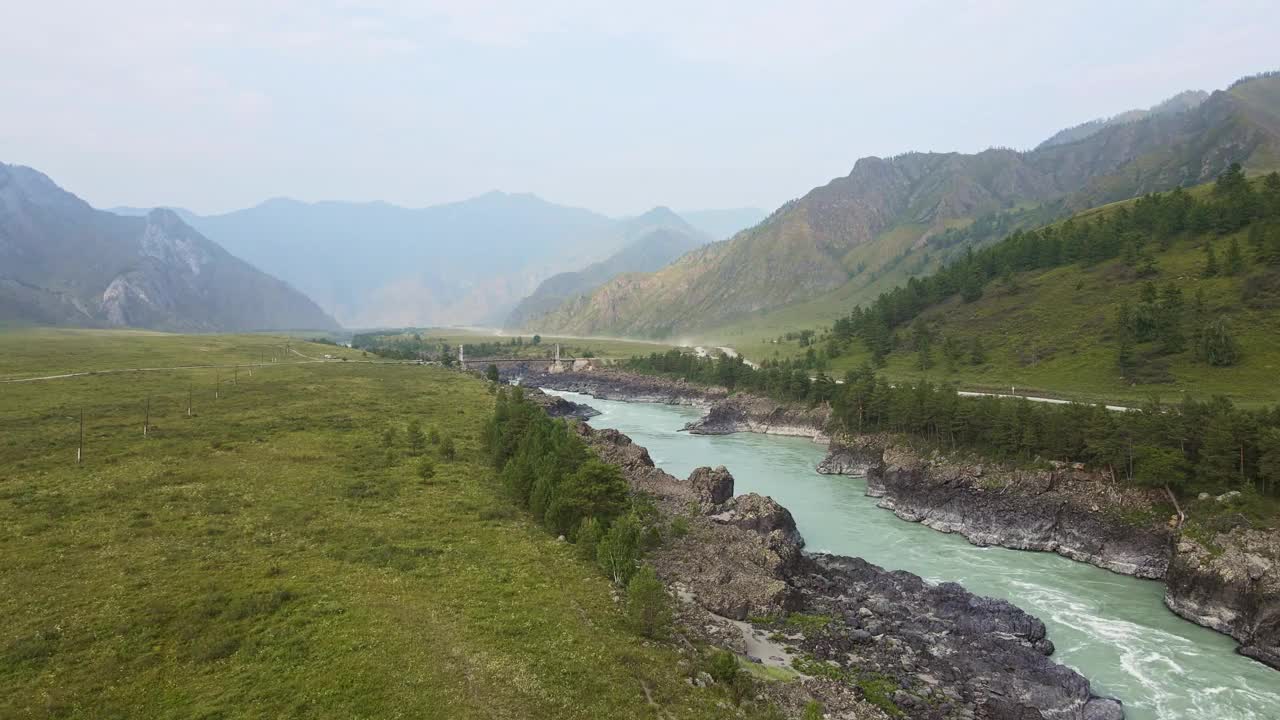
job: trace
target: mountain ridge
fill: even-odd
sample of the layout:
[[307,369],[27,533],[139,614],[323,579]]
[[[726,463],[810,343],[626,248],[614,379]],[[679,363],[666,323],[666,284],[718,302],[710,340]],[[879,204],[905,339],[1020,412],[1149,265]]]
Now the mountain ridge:
[[338,328],[337,323],[297,290],[239,259],[186,224],[174,210],[155,209],[142,216],[123,216],[95,209],[39,171],[27,167],[0,163],[0,290],[0,318],[10,322],[98,327],[133,327],[184,332]]
[[[860,300],[859,286],[870,292],[887,272],[901,279],[937,266],[944,254],[928,245],[930,239],[947,231],[961,229],[988,215],[1038,209],[1046,218],[1179,185],[1205,182],[1236,161],[1253,168],[1270,166],[1280,154],[1280,121],[1275,120],[1271,88],[1280,78],[1263,77],[1215,93],[1190,110],[1160,113],[1103,129],[1077,141],[1025,152],[996,148],[974,154],[909,152],[891,158],[860,158],[848,175],[835,179],[782,206],[756,227],[691,254],[650,276],[618,278],[597,290],[593,297],[573,299],[547,316],[546,330],[578,335],[599,334],[646,337],[713,332],[717,327],[801,303],[840,289],[846,303]],[[999,233],[991,232],[959,242],[950,252],[992,241]]]

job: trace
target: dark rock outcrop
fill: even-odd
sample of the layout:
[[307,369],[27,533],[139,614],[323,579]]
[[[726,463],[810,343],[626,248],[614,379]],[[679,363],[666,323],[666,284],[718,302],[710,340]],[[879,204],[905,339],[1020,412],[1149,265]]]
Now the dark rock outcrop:
[[715,468],[701,467],[694,470],[689,477],[689,483],[695,495],[699,501],[705,507],[720,505],[732,498],[734,489],[734,479],[727,469],[723,465]]
[[1124,518],[1125,511],[1149,509],[1155,501],[1152,491],[1123,487],[1077,467],[1064,465],[1050,470],[1009,469],[957,457],[925,456],[884,434],[840,439],[820,465],[820,473],[866,475],[868,496],[880,498],[880,507],[893,511],[901,519],[920,523],[943,532],[958,533],[976,545],[1053,552],[1123,574],[1155,579],[1163,578],[1171,556],[1173,529],[1165,525],[1137,525]]
[[730,434],[738,432],[750,432],[808,437],[821,441],[827,441],[825,429],[830,419],[831,411],[829,406],[823,405],[812,408],[804,408],[746,394],[735,394],[714,403],[703,418],[686,425],[684,429],[693,434],[716,435]]
[[1186,619],[1230,635],[1241,644],[1238,652],[1280,670],[1280,537],[1275,533],[1237,528],[1229,532],[1216,534],[1209,547],[1185,535],[1180,541],[1166,577],[1165,603],[1173,611]]
[[995,470],[983,466],[928,461],[908,449],[888,448],[882,463],[867,470],[868,495],[881,498],[880,506],[893,511],[902,519],[922,523],[939,531],[959,533],[976,545],[996,545],[1015,549],[1048,551],[1127,575],[1157,579],[1163,577],[1169,563],[1172,533],[1169,527],[1128,524],[1117,512],[1127,506],[1150,507],[1152,500],[1133,496],[1140,493],[1075,476],[1070,469],[1037,471]]
[[890,679],[900,690],[892,695],[896,704],[911,717],[938,718],[954,716],[953,711],[971,707],[978,717],[1003,718],[1071,717],[1075,718],[1124,717],[1119,702],[1094,696],[1085,677],[1048,659],[1054,648],[1041,621],[1005,601],[975,596],[956,583],[930,585],[912,573],[887,571],[861,559],[819,554],[810,559],[811,571],[795,580],[802,593],[802,610],[834,621],[796,641],[811,656],[854,674]]
[[599,415],[598,411],[588,405],[574,402],[558,396],[547,394],[541,394],[547,400],[542,403],[544,411],[552,418],[565,418],[581,420],[586,420]]
[[1124,487],[1078,466],[1063,465],[1051,470],[1018,470],[978,464],[953,457],[923,456],[886,435],[840,438],[819,466],[819,473],[866,475],[867,493],[904,520],[918,522],[943,532],[957,532],[976,545],[996,545],[1015,549],[1049,551],[1120,573],[1166,581],[1165,605],[1189,621],[1229,634],[1242,644],[1238,652],[1280,669],[1280,532],[1238,528],[1215,534],[1209,548],[1162,520],[1137,524],[1129,518],[1141,516],[1163,498],[1151,491]]
[[831,441],[825,458],[817,465],[817,473],[828,475],[850,475],[865,476],[868,470],[882,461],[884,448],[892,442],[888,436],[877,434],[855,436],[851,438],[844,437]]

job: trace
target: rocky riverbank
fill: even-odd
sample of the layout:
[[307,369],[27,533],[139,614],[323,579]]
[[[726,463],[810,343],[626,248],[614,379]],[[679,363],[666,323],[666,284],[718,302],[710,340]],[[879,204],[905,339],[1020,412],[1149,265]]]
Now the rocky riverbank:
[[684,381],[618,370],[600,369],[587,372],[525,373],[519,375],[522,385],[579,393],[602,399],[633,402],[649,402],[707,407],[707,414],[699,420],[688,424],[684,429],[694,434],[720,435],[738,432],[749,432],[808,437],[820,442],[829,442],[826,430],[831,414],[830,407],[804,408],[745,393],[730,394],[725,388],[699,386]]
[[728,396],[728,392],[723,388],[698,386],[684,381],[617,370],[602,368],[589,371],[552,373],[515,369],[501,371],[501,378],[508,383],[517,380],[524,386],[579,393],[602,399],[635,402],[648,402],[666,404],[707,406]]
[[1001,719],[1062,718],[1097,720],[1124,717],[1119,702],[1093,696],[1086,679],[1047,657],[1053,651],[1042,623],[1009,603],[975,596],[953,582],[933,587],[911,573],[891,572],[855,558],[806,554],[791,513],[770,498],[752,494],[733,496],[733,475],[725,468],[699,468],[683,481],[655,467],[646,450],[614,430],[597,430],[581,422],[576,429],[601,458],[620,467],[634,490],[651,494],[667,518],[683,517],[688,530],[652,552],[648,558],[663,579],[687,602],[681,618],[709,639],[743,652],[766,652],[771,656],[753,658],[806,678],[803,687],[825,704],[830,717],[866,717],[870,703],[916,718],[997,718]]
[[1236,528],[1212,534],[1212,541],[1199,542],[1176,528],[1176,516],[1159,512],[1168,506],[1161,492],[1121,486],[1101,475],[1069,464],[1041,470],[1011,469],[961,456],[918,452],[886,435],[843,438],[832,444],[818,472],[866,476],[868,494],[899,517],[942,531],[960,534],[974,544],[1053,552],[1122,574],[1166,581],[1165,604],[1181,617],[1230,635],[1241,643],[1240,652],[1280,669],[1280,532]]
[[713,403],[703,418],[686,425],[684,429],[694,434],[718,435],[746,432],[808,437],[820,442],[829,442],[825,429],[830,422],[831,410],[829,406],[799,407],[745,394],[736,394]]

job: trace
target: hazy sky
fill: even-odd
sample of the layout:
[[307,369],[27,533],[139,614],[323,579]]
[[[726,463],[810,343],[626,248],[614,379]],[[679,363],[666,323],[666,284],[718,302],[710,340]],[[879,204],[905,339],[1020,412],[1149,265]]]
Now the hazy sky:
[[418,2],[333,0],[219,0],[215,2],[0,0],[0,161],[32,165],[97,206],[177,204],[202,212],[230,210],[282,195],[305,199],[384,200],[413,207],[458,199],[498,188],[613,213],[633,213],[660,203],[683,209],[753,205],[769,209],[849,170],[856,158],[918,149],[975,151],[995,144],[1027,149],[1061,127],[1157,101],[1186,88],[1222,88],[1238,76],[1280,67],[1280,2],[894,2],[890,3],[651,0],[616,2],[444,0]]

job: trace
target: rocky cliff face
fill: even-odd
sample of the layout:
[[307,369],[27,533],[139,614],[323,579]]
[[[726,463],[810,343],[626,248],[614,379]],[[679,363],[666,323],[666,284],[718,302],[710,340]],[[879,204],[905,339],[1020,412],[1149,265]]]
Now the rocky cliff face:
[[890,510],[906,521],[919,522],[939,531],[958,533],[978,545],[997,545],[1015,549],[1048,551],[1124,574],[1147,578],[1162,578],[1167,570],[1172,532],[1167,528],[1129,525],[1121,516],[1124,510],[1150,507],[1153,499],[1146,493],[1122,489],[1114,483],[1103,483],[1083,472],[1069,468],[1037,471],[1007,470],[998,467],[951,461],[934,462],[905,447],[885,447],[882,461],[871,465],[866,472],[868,494],[881,499],[880,506]]
[[959,533],[975,544],[1053,552],[1126,575],[1166,581],[1165,605],[1182,617],[1232,636],[1241,643],[1240,653],[1280,669],[1280,532],[1238,529],[1213,534],[1212,541],[1201,542],[1176,530],[1170,521],[1135,522],[1130,518],[1146,516],[1163,499],[1157,494],[1119,486],[1094,473],[1071,467],[1034,471],[1014,470],[953,458],[921,455],[886,435],[843,438],[833,445],[818,470],[831,474],[866,475],[867,493],[901,518],[942,531]]
[[1241,644],[1239,652],[1280,670],[1280,533],[1235,528],[1226,533],[1218,533],[1203,543],[1184,535],[1179,541],[1166,577],[1165,603],[1173,611],[1186,619],[1230,635]]
[[[953,583],[933,587],[911,573],[890,572],[855,558],[802,553],[803,541],[788,510],[769,498],[756,495],[732,496],[732,477],[725,468],[699,468],[684,482],[654,467],[646,451],[617,431],[594,429],[583,423],[576,428],[602,459],[617,464],[634,489],[654,496],[663,514],[686,517],[689,533],[669,541],[648,557],[662,578],[708,615],[698,620],[714,636],[714,626],[754,616],[778,616],[795,610],[830,618],[805,630],[787,626],[788,643],[799,648],[810,664],[793,667],[809,675],[825,668],[805,686],[830,707],[847,707],[850,690],[872,677],[902,715],[914,718],[1065,718],[1095,720],[1123,718],[1119,702],[1094,696],[1086,679],[1047,657],[1053,651],[1042,623],[1009,603],[975,596]],[[796,658],[780,660],[791,667]],[[742,645],[740,636],[728,646]]]
[[717,435],[746,432],[807,437],[823,442],[828,440],[825,430],[831,415],[831,408],[825,405],[812,408],[799,408],[795,406],[745,394],[737,394],[713,403],[703,418],[688,424],[684,429],[693,434]]

